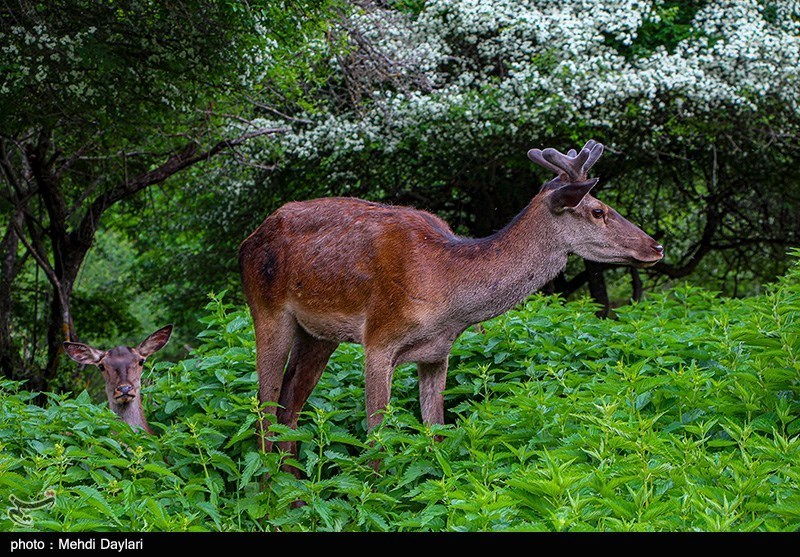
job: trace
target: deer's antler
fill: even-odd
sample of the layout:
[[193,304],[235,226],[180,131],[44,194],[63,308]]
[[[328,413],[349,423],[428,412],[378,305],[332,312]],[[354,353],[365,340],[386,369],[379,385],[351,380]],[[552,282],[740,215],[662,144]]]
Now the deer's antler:
[[603,145],[593,140],[589,140],[578,154],[573,148],[566,155],[553,148],[539,149],[531,149],[527,154],[532,161],[556,173],[559,180],[563,183],[571,183],[584,182],[588,180],[588,171],[597,161],[603,153]]

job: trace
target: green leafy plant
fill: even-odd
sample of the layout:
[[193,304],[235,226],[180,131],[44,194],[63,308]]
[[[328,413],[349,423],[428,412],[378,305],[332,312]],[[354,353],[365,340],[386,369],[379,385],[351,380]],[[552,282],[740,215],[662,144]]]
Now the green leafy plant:
[[287,455],[259,451],[257,421],[267,415],[258,403],[252,328],[248,314],[227,301],[225,292],[210,296],[198,345],[188,360],[153,364],[146,377],[145,408],[157,437],[132,430],[89,394],[51,395],[45,408],[31,404],[34,395],[12,380],[0,382],[0,499],[7,508],[0,516],[2,530],[421,531],[543,530],[548,531],[788,531],[800,528],[800,317],[800,265],[759,297],[729,300],[695,287],[682,286],[618,310],[618,320],[596,320],[594,304],[585,299],[563,304],[558,298],[535,295],[523,306],[462,335],[454,349],[445,397],[449,424],[431,427],[420,423],[414,366],[401,366],[394,377],[392,400],[380,427],[366,433],[362,349],[353,345],[341,345],[308,403],[296,431],[273,424],[268,434],[279,440],[299,442],[300,479],[282,469]]

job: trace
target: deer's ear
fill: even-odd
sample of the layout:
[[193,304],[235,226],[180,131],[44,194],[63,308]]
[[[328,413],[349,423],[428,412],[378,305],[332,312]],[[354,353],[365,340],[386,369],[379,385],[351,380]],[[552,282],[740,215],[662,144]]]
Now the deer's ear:
[[139,353],[145,358],[161,349],[168,341],[171,335],[174,326],[170,324],[156,331],[149,336],[141,343],[136,348]]
[[549,196],[548,201],[551,210],[557,213],[561,212],[567,209],[576,207],[598,182],[598,177],[584,182],[566,184],[554,190]]
[[79,363],[87,365],[94,365],[98,364],[104,355],[104,352],[82,343],[72,342],[65,341],[63,345],[65,351],[70,358]]

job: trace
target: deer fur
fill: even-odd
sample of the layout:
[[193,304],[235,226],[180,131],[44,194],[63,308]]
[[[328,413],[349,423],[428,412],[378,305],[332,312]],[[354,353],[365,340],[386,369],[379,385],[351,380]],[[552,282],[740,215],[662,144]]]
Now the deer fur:
[[[588,170],[602,153],[603,146],[590,140],[580,153],[532,149],[527,155],[535,162],[558,173],[506,227],[489,237],[475,239],[456,236],[442,218],[412,208],[386,205],[350,198],[329,198],[287,203],[272,214],[239,246],[239,259],[243,285],[255,327],[260,402],[279,403],[268,407],[280,423],[296,428],[299,413],[320,377],[331,354],[341,342],[361,343],[365,348],[366,421],[370,430],[381,421],[381,412],[389,402],[393,369],[403,362],[417,362],[422,420],[428,424],[441,424],[448,357],[453,343],[467,327],[500,315],[537,290],[563,270],[571,253],[588,259],[643,267],[655,264],[663,255],[663,248],[648,235],[588,193],[598,181],[587,177]],[[262,421],[262,449],[270,451],[273,443],[266,436],[267,420]],[[283,443],[281,448],[296,455],[295,442]]]
[[141,376],[146,358],[162,348],[168,342],[174,326],[168,325],[151,334],[141,343],[135,347],[119,346],[106,351],[99,350],[83,343],[73,342],[64,342],[63,347],[70,358],[81,364],[98,366],[105,381],[105,387],[109,408],[133,428],[140,428],[153,435],[153,431],[147,422],[142,404],[141,393]]

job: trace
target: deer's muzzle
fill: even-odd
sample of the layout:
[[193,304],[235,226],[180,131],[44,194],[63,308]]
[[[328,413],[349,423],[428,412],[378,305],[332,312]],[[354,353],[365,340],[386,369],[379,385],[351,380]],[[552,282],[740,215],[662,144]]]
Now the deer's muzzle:
[[121,385],[116,388],[114,392],[114,397],[117,402],[121,403],[125,403],[129,402],[134,399],[136,395],[135,390],[133,386],[128,384],[129,385]]
[[636,258],[634,262],[634,266],[642,268],[650,267],[654,265],[662,259],[664,255],[664,249],[662,245],[658,244],[654,240],[650,248],[649,258],[643,259]]

